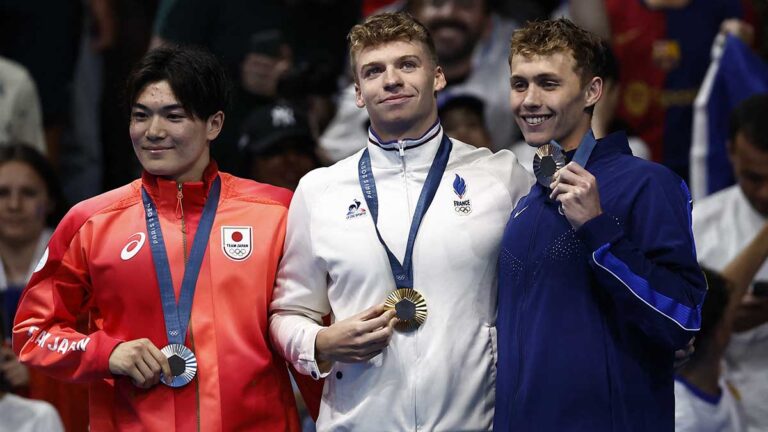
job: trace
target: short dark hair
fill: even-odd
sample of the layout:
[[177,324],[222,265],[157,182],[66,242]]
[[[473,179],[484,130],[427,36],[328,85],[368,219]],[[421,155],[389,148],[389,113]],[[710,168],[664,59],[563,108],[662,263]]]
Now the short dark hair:
[[768,123],[765,118],[765,113],[768,112],[768,93],[764,93],[751,96],[737,105],[731,113],[729,127],[729,140],[734,143],[737,135],[741,132],[750,144],[763,151],[768,151]]
[[65,202],[58,178],[52,165],[46,157],[32,146],[28,144],[20,142],[10,142],[6,144],[0,143],[0,166],[9,162],[21,162],[26,164],[34,170],[42,179],[46,187],[48,196],[52,203],[53,207],[51,213],[47,216],[46,224],[51,227],[55,227],[68,209],[68,207]]
[[569,20],[564,18],[552,20],[536,21],[529,22],[523,27],[513,32],[510,43],[509,64],[514,56],[530,57],[535,56],[547,56],[562,52],[570,52],[575,61],[575,71],[581,78],[584,85],[595,76],[600,76],[605,70],[604,64],[605,56],[603,41],[596,35],[581,28]]
[[208,51],[199,48],[187,46],[169,46],[154,49],[148,52],[134,68],[128,78],[126,92],[128,108],[133,105],[148,84],[163,81],[167,81],[178,101],[189,114],[204,120],[219,111],[226,112],[230,102],[232,87],[228,74],[218,59]]
[[598,62],[602,69],[598,71],[597,75],[604,79],[602,81],[610,81],[614,83],[618,83],[620,78],[620,66],[618,61],[609,42],[604,40],[601,43],[603,56],[602,60]]
[[704,358],[710,351],[713,337],[716,330],[724,319],[730,296],[729,283],[722,275],[715,271],[707,268],[702,268],[707,282],[708,288],[701,312],[702,320],[700,330],[695,339],[694,343],[695,351],[690,360],[690,365],[695,365],[699,359]]
[[452,110],[457,109],[461,110],[462,109],[472,113],[478,117],[481,121],[485,121],[484,110],[484,102],[476,96],[465,94],[455,96],[450,97],[442,102],[438,107],[438,115],[443,116]]

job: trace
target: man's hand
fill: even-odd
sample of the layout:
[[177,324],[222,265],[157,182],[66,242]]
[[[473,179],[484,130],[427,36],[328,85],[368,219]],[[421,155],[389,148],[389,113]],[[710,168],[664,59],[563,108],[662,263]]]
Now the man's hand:
[[556,173],[550,187],[552,191],[549,197],[560,202],[563,213],[576,231],[586,222],[602,214],[597,184],[595,177],[577,163],[570,162]]
[[29,385],[29,372],[26,366],[20,363],[13,351],[8,347],[0,346],[0,373],[12,387],[23,387]]
[[674,356],[674,369],[678,369],[689,361],[695,350],[694,341],[695,343],[695,337],[692,337],[689,341],[685,348],[675,351]]
[[750,24],[742,20],[731,18],[723,21],[720,28],[720,32],[726,34],[731,34],[739,38],[748,45],[751,45],[754,40],[754,27]]
[[740,304],[736,305],[733,330],[736,332],[741,332],[749,330],[768,322],[768,298],[755,296],[749,292],[743,298]]
[[364,362],[378,355],[389,343],[396,320],[394,310],[386,310],[383,305],[377,305],[347,319],[335,323],[329,327],[325,328],[318,332],[315,343],[315,355],[318,362],[338,361],[347,363]]
[[147,389],[159,383],[161,371],[166,379],[171,379],[171,368],[165,355],[147,339],[140,339],[121,343],[115,348],[109,358],[109,369],[113,374],[130,376],[137,387]]

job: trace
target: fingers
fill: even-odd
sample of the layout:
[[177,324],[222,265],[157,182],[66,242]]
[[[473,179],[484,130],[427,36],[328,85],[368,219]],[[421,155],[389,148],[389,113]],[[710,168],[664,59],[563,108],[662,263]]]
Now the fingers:
[[117,375],[124,375],[128,376],[133,380],[134,384],[141,388],[148,388],[157,384],[159,380],[161,371],[167,376],[170,376],[170,368],[165,357],[149,339],[139,339],[119,344],[114,350],[109,359],[109,366],[111,372]]
[[169,364],[168,359],[158,348],[151,344],[150,343],[149,350],[150,358],[148,362],[154,365],[161,371],[163,375],[167,380],[171,380],[172,374],[171,369]]
[[383,304],[378,304],[369,308],[358,314],[354,317],[362,321],[366,321],[380,316],[387,311],[386,306],[382,303]]
[[396,311],[392,309],[393,310],[384,310],[384,312],[377,317],[363,322],[360,328],[360,333],[368,333],[384,327],[387,327],[391,321],[395,318]]

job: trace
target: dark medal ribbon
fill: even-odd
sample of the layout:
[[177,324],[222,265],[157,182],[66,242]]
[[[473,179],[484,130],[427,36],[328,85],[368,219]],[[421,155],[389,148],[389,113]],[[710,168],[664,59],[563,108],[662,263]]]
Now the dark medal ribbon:
[[146,226],[157,279],[160,290],[166,331],[169,344],[160,350],[168,358],[172,377],[164,377],[162,382],[171,387],[180,387],[191,382],[197,372],[197,362],[194,353],[184,345],[190,317],[195,289],[202,262],[208,243],[219,201],[221,182],[218,175],[211,186],[185,268],[178,302],[176,301],[169,264],[156,206],[147,192],[142,187],[142,199],[145,211]]
[[385,303],[386,307],[395,310],[399,321],[395,327],[401,331],[407,331],[416,330],[427,318],[427,308],[425,299],[417,290],[413,289],[413,274],[412,257],[416,236],[424,215],[427,211],[435,195],[447,165],[452,146],[451,140],[444,133],[419,197],[410,227],[404,259],[402,265],[391,251],[382,237],[378,228],[378,196],[374,177],[371,169],[370,154],[366,147],[359,161],[359,182],[373,221],[377,236],[386,251],[397,289],[390,293]]

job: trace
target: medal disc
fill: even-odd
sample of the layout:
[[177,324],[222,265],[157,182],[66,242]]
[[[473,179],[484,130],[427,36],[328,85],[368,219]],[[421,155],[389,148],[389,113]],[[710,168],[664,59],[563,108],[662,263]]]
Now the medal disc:
[[415,330],[424,323],[427,317],[427,305],[423,295],[416,290],[409,288],[393,290],[388,296],[385,302],[386,309],[395,309],[398,321],[395,325],[395,329],[402,332],[407,332]]
[[168,383],[165,377],[161,376],[161,381],[166,385],[172,387],[180,387],[185,385],[192,381],[196,374],[197,368],[197,361],[193,352],[188,348],[181,344],[169,344],[160,350],[168,359],[171,370],[172,379]]
[[560,169],[564,167],[566,162],[564,152],[560,146],[553,144],[545,144],[537,148],[534,156],[533,165],[533,169],[537,179],[538,183],[547,188],[548,188],[552,182],[554,174]]

